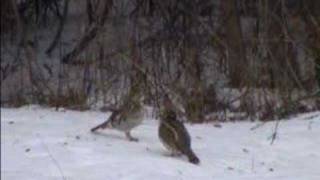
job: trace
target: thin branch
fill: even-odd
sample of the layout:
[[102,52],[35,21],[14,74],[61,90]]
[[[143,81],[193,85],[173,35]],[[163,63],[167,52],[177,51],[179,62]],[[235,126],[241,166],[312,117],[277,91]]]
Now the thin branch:
[[26,41],[26,37],[27,31],[25,25],[25,21],[24,23],[18,10],[17,3],[16,4],[15,0],[10,0],[10,2],[14,12],[14,17],[15,19],[18,32],[18,41],[17,48],[15,53],[13,62],[5,69],[4,73],[1,77],[1,81],[5,80],[8,76],[9,78],[9,73],[13,73],[17,71],[20,64],[21,64],[21,60],[20,58],[23,47]]
[[109,0],[105,2],[105,3],[103,11],[99,20],[92,25],[87,32],[80,40],[78,44],[74,47],[72,51],[65,55],[62,60],[63,63],[68,63],[74,59],[82,52],[87,48],[90,43],[101,31],[102,30],[108,15],[111,10],[111,8],[113,4],[113,0]]
[[272,133],[270,145],[274,145],[273,144],[277,137],[278,133],[278,129],[280,121],[280,120],[278,117],[277,119],[274,130],[273,135]]
[[59,26],[53,41],[52,42],[46,51],[46,53],[49,57],[50,56],[52,52],[56,47],[61,36],[62,32],[63,31],[66,20],[66,18],[68,11],[69,4],[69,0],[65,0],[64,6],[63,13],[62,17],[58,18],[60,19],[59,24]]

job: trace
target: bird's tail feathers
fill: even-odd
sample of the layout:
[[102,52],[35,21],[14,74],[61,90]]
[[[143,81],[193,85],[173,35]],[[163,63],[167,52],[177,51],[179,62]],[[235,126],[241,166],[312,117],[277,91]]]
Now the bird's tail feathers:
[[193,163],[194,164],[199,164],[200,162],[200,160],[199,159],[191,149],[187,150],[185,153],[187,156],[189,160],[189,162]]
[[95,132],[96,130],[101,129],[112,128],[112,124],[109,118],[108,120],[101,124],[100,124],[97,126],[91,129],[91,132]]

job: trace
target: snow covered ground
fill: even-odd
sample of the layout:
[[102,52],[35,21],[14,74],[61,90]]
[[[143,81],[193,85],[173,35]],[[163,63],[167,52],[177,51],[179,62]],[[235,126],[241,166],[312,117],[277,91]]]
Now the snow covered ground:
[[221,128],[214,127],[213,124],[193,125],[186,125],[192,137],[192,147],[201,160],[201,165],[190,164],[184,157],[170,157],[158,139],[157,132],[158,122],[147,117],[143,124],[133,131],[133,135],[139,138],[139,142],[128,142],[120,132],[110,130],[106,130],[98,134],[89,133],[90,128],[106,119],[106,113],[91,111],[84,112],[70,111],[56,111],[52,109],[32,106],[15,109],[1,108],[1,179],[6,180],[141,180],[172,180],[187,179],[194,180],[211,179],[216,180],[263,180],[267,179],[288,180],[320,180],[320,112],[311,113],[298,116],[292,120],[280,122],[278,138],[271,147],[270,138],[274,129],[275,122],[270,122],[255,130],[250,130],[256,123],[247,122],[229,123],[224,123]]

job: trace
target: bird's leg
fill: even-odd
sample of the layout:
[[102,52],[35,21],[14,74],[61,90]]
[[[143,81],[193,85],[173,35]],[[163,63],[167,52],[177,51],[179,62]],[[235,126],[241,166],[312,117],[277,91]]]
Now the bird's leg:
[[138,138],[135,138],[131,136],[130,131],[126,132],[125,133],[126,137],[129,141],[133,141],[137,142],[138,140]]

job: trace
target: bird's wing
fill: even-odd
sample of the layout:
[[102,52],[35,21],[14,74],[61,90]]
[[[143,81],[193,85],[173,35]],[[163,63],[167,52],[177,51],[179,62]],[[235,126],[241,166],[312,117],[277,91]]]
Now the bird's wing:
[[169,122],[164,122],[164,124],[172,134],[174,138],[174,140],[175,146],[177,146],[180,150],[183,147],[190,147],[190,137],[188,132],[184,126],[182,122],[175,120],[168,123]]
[[122,109],[120,109],[118,110],[113,112],[110,117],[109,120],[113,126],[114,125],[117,123],[120,123],[121,118],[122,120],[122,116],[123,112]]

